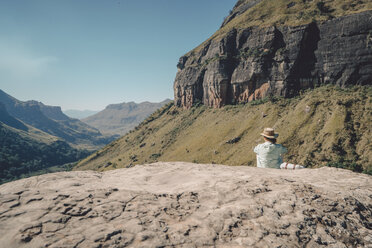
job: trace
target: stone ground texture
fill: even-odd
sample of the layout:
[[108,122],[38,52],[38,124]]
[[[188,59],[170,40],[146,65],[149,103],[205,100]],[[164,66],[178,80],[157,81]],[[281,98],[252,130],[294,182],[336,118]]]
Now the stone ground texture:
[[372,247],[372,177],[334,168],[307,169],[294,171],[217,165],[194,164],[181,162],[167,163],[158,163],[100,173],[91,171],[62,172],[34,177],[0,185],[0,247],[259,247]]

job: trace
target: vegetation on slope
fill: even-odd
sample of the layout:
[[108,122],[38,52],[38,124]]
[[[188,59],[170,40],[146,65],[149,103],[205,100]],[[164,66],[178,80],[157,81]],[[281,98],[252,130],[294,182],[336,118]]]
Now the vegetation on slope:
[[[28,133],[8,126],[0,122],[0,184],[3,183],[21,178],[35,175],[35,173],[42,174],[48,172],[48,168],[58,165],[74,162],[87,156],[91,153],[90,152],[73,148],[65,142],[59,140],[50,138],[46,133],[37,135],[35,132]],[[57,170],[53,167],[53,171]]]
[[284,157],[285,161],[302,164],[308,167],[317,167],[327,165],[351,169],[358,171],[372,172],[370,161],[372,161],[371,132],[372,88],[368,86],[343,89],[333,86],[324,86],[308,91],[295,98],[289,99],[273,98],[256,101],[243,105],[234,105],[226,106],[220,109],[211,109],[204,106],[196,106],[188,110],[183,110],[176,107],[171,103],[156,112],[139,125],[136,129],[80,162],[74,169],[79,170],[84,169],[105,170],[119,168],[158,161],[183,161],[203,163],[216,163],[232,165],[244,165],[255,166],[255,155],[252,149],[263,140],[260,134],[264,127],[274,127],[280,134],[278,142],[283,144],[288,148],[288,152]]
[[[365,11],[372,10],[372,1],[368,0],[286,0],[262,0],[259,3],[248,9],[243,13],[235,17],[220,29],[201,45],[192,51],[190,53],[199,51],[208,41],[224,37],[227,33],[233,29],[243,29],[255,26],[265,27],[272,26],[295,26],[307,24],[315,21],[322,22],[334,18],[359,13]],[[235,6],[235,8],[253,1],[251,0],[239,0]],[[233,9],[231,13],[235,12]]]
[[[334,18],[362,12],[368,10],[372,10],[372,3],[368,0],[309,0],[262,0],[262,1],[233,20],[227,25],[227,29],[232,27],[239,28],[244,28],[254,26],[268,26],[279,25],[294,26],[307,24],[313,21],[325,21]],[[246,0],[243,2],[248,2],[251,0]]]

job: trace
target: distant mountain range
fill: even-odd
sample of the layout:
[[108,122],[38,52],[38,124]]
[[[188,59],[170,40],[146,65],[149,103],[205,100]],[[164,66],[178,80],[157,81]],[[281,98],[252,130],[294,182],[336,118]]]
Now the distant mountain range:
[[147,117],[160,108],[171,101],[169,98],[159,103],[143,102],[138,104],[134,102],[115,104],[108,105],[104,110],[86,118],[82,119],[82,121],[91,126],[96,128],[105,134],[110,135],[123,135],[132,129],[140,123]]
[[79,110],[69,109],[71,110],[67,110],[63,111],[63,113],[72,118],[74,118],[81,119],[86,118],[99,112],[100,111],[88,110]]
[[28,175],[36,171],[45,169],[49,167],[74,162],[85,157],[93,150],[97,149],[114,140],[115,136],[102,135],[98,130],[76,119],[71,118],[63,114],[60,107],[48,106],[36,101],[29,101],[23,102],[11,96],[0,90],[0,183],[18,178],[23,175]]
[[115,137],[102,135],[99,130],[96,129],[77,119],[71,118],[66,115],[62,112],[60,107],[54,106],[49,106],[37,101],[29,101],[23,102],[5,93],[4,91],[0,90],[0,102],[8,114],[2,122],[14,128],[21,129],[27,132],[29,126],[33,127],[69,143],[69,144],[78,148],[95,149],[104,145],[113,140]]

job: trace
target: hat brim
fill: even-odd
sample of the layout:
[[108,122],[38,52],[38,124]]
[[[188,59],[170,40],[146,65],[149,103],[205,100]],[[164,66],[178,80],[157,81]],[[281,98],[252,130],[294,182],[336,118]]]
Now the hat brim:
[[271,139],[275,139],[280,135],[276,133],[275,132],[274,136],[270,136],[266,135],[263,133],[261,133],[261,135],[267,138]]

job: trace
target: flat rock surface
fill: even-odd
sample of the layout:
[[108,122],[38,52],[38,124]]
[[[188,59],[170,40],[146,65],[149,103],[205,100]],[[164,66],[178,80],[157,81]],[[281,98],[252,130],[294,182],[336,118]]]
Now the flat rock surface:
[[307,169],[291,171],[248,167],[232,167],[220,165],[192,164],[180,162],[160,163],[137,166],[127,169],[114,170],[102,173],[90,171],[66,172],[50,174],[24,179],[9,183],[0,186],[0,247],[269,247],[372,247],[372,177],[334,168]]

